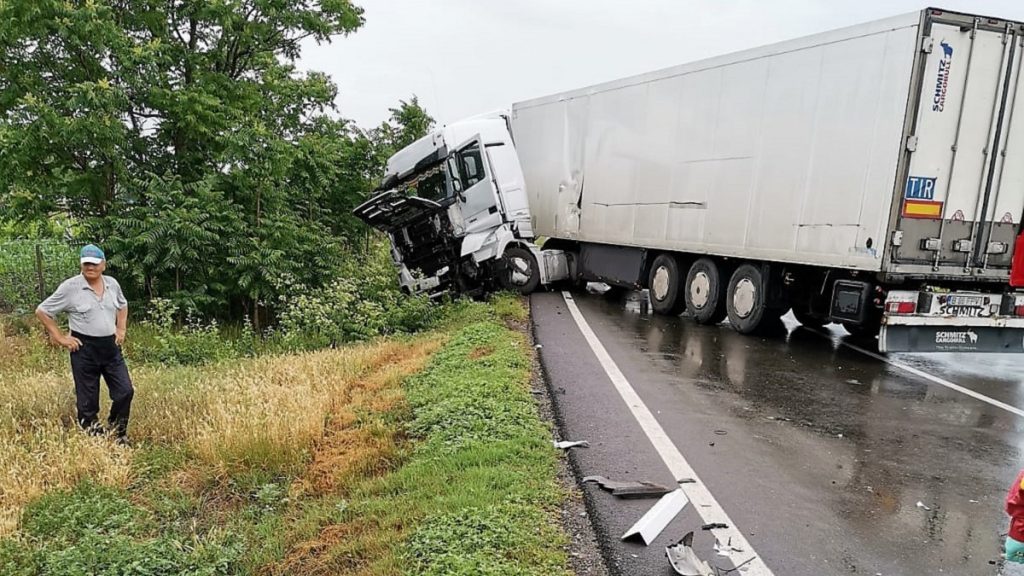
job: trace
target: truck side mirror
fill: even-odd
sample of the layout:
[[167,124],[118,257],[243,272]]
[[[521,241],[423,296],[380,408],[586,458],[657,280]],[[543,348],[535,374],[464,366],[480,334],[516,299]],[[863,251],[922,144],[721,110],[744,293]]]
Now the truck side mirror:
[[462,182],[460,178],[456,160],[454,156],[447,158],[448,173],[451,179],[452,188],[460,202],[466,202],[465,196],[462,194],[463,190]]

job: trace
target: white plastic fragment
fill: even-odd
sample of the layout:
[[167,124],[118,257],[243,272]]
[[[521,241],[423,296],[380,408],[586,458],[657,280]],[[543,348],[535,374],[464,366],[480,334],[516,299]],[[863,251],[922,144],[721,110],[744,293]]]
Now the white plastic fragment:
[[589,443],[586,441],[553,441],[552,443],[555,448],[562,449],[567,449],[579,447],[589,448]]
[[681,489],[677,489],[661,497],[656,504],[621,537],[622,541],[638,535],[645,545],[649,545],[690,501]]
[[917,507],[922,509],[926,511],[930,511],[932,509],[919,500],[916,505]]
[[731,538],[725,545],[716,539],[716,541],[713,547],[714,551],[720,555],[728,557],[733,553],[742,553],[744,549],[731,545]]
[[714,576],[714,572],[709,564],[698,557],[692,548],[693,532],[689,532],[678,542],[667,547],[665,551],[670,564],[677,574],[684,576]]

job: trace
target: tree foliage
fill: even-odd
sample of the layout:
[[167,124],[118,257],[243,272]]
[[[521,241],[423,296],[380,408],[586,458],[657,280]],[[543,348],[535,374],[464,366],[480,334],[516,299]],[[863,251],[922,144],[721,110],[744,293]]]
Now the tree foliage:
[[348,242],[363,234],[350,210],[369,193],[388,153],[425,133],[432,122],[415,97],[392,110],[392,121],[366,133],[332,113],[337,89],[324,73],[299,71],[296,65],[304,41],[328,42],[335,36],[353,33],[363,24],[362,9],[347,0],[5,0],[0,7],[0,213],[23,222],[51,220],[56,213],[74,219],[85,238],[105,243],[112,255],[111,266],[138,295],[169,298],[181,306],[219,314],[252,313],[260,302],[276,302],[286,277],[310,287],[327,283]]

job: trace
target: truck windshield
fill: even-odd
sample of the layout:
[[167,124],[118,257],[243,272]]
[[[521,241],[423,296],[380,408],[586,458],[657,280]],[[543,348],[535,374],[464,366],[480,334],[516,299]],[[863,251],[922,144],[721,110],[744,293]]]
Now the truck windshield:
[[448,197],[446,182],[446,176],[442,165],[438,164],[433,167],[415,175],[398,186],[397,188],[409,196],[415,196],[441,203]]

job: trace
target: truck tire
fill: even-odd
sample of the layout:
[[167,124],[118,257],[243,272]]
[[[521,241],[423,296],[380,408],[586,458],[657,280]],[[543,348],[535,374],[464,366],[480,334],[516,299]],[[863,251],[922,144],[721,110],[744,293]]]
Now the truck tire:
[[725,290],[726,286],[721,277],[721,271],[715,262],[708,258],[700,258],[690,268],[687,275],[684,292],[686,309],[699,325],[713,325],[719,323],[727,317]]
[[683,311],[685,303],[681,293],[681,276],[679,266],[675,258],[669,254],[658,254],[651,266],[648,278],[648,285],[652,309],[658,314],[671,315],[677,315]]
[[793,308],[792,311],[797,320],[805,327],[810,328],[822,328],[827,323],[826,319],[812,314],[797,308]]
[[524,295],[528,295],[536,290],[540,283],[540,275],[537,260],[530,250],[517,246],[507,247],[503,255],[505,266],[500,278],[501,285],[504,289],[517,292]]
[[760,268],[751,264],[741,264],[732,275],[728,286],[726,303],[727,313],[730,323],[737,332],[744,334],[754,333],[759,329],[764,320],[776,319],[779,315],[769,310],[765,299],[764,280]]

